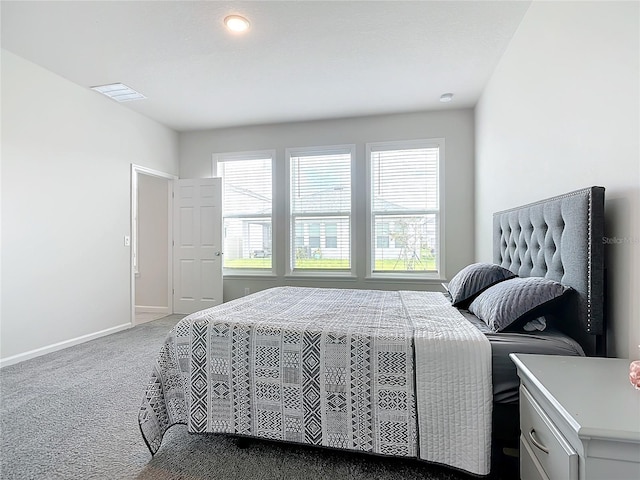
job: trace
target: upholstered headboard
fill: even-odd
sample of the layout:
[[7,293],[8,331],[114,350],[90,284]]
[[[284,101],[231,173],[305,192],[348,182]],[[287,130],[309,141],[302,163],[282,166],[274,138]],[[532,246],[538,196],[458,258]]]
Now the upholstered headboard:
[[605,355],[604,282],[603,240],[604,226],[604,187],[590,187],[527,205],[495,213],[493,220],[493,261],[522,277],[536,276],[549,278],[572,287],[575,291],[555,325],[580,343],[588,355]]

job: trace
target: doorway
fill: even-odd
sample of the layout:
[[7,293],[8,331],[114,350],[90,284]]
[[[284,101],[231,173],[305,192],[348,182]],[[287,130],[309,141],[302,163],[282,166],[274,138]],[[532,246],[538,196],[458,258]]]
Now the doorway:
[[132,221],[131,232],[131,323],[135,325],[173,314],[172,285],[172,195],[175,176],[132,164],[131,177],[132,181],[131,216]]

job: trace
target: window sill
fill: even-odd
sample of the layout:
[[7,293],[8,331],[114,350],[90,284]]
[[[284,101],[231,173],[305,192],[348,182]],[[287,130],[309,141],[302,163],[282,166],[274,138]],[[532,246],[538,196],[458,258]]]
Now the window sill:
[[382,275],[373,275],[365,277],[364,280],[367,282],[389,282],[412,283],[417,283],[440,284],[447,280],[438,276],[415,276],[380,274]]
[[278,277],[271,271],[264,272],[258,271],[230,271],[228,272],[223,272],[223,279],[243,279],[247,278],[260,279],[275,279]]
[[303,280],[326,281],[348,281],[352,282],[357,280],[359,278],[350,272],[342,273],[344,274],[333,272],[292,272],[284,276],[285,279],[298,279]]

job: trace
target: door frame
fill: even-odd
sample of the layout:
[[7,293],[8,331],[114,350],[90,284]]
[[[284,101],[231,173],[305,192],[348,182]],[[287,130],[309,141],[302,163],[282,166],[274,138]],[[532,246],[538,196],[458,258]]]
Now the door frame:
[[168,183],[168,237],[169,241],[167,247],[168,254],[167,303],[169,313],[173,314],[173,250],[172,246],[173,232],[173,195],[174,181],[178,179],[178,176],[131,163],[131,198],[130,253],[130,322],[132,326],[136,326],[135,305],[135,297],[136,262],[138,239],[137,227],[138,215],[138,175],[145,175],[166,179]]

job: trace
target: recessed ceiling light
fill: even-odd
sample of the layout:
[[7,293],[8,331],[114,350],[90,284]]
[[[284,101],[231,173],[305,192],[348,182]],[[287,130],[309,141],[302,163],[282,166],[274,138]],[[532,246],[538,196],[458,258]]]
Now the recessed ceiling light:
[[249,21],[245,18],[241,16],[237,15],[227,16],[224,20],[225,24],[230,31],[237,32],[243,32],[247,30],[250,25]]
[[453,93],[445,93],[440,96],[440,102],[446,103],[451,101],[453,97]]
[[103,94],[119,102],[131,101],[132,100],[145,99],[145,96],[129,87],[121,83],[115,83],[106,85],[90,87],[91,89]]

